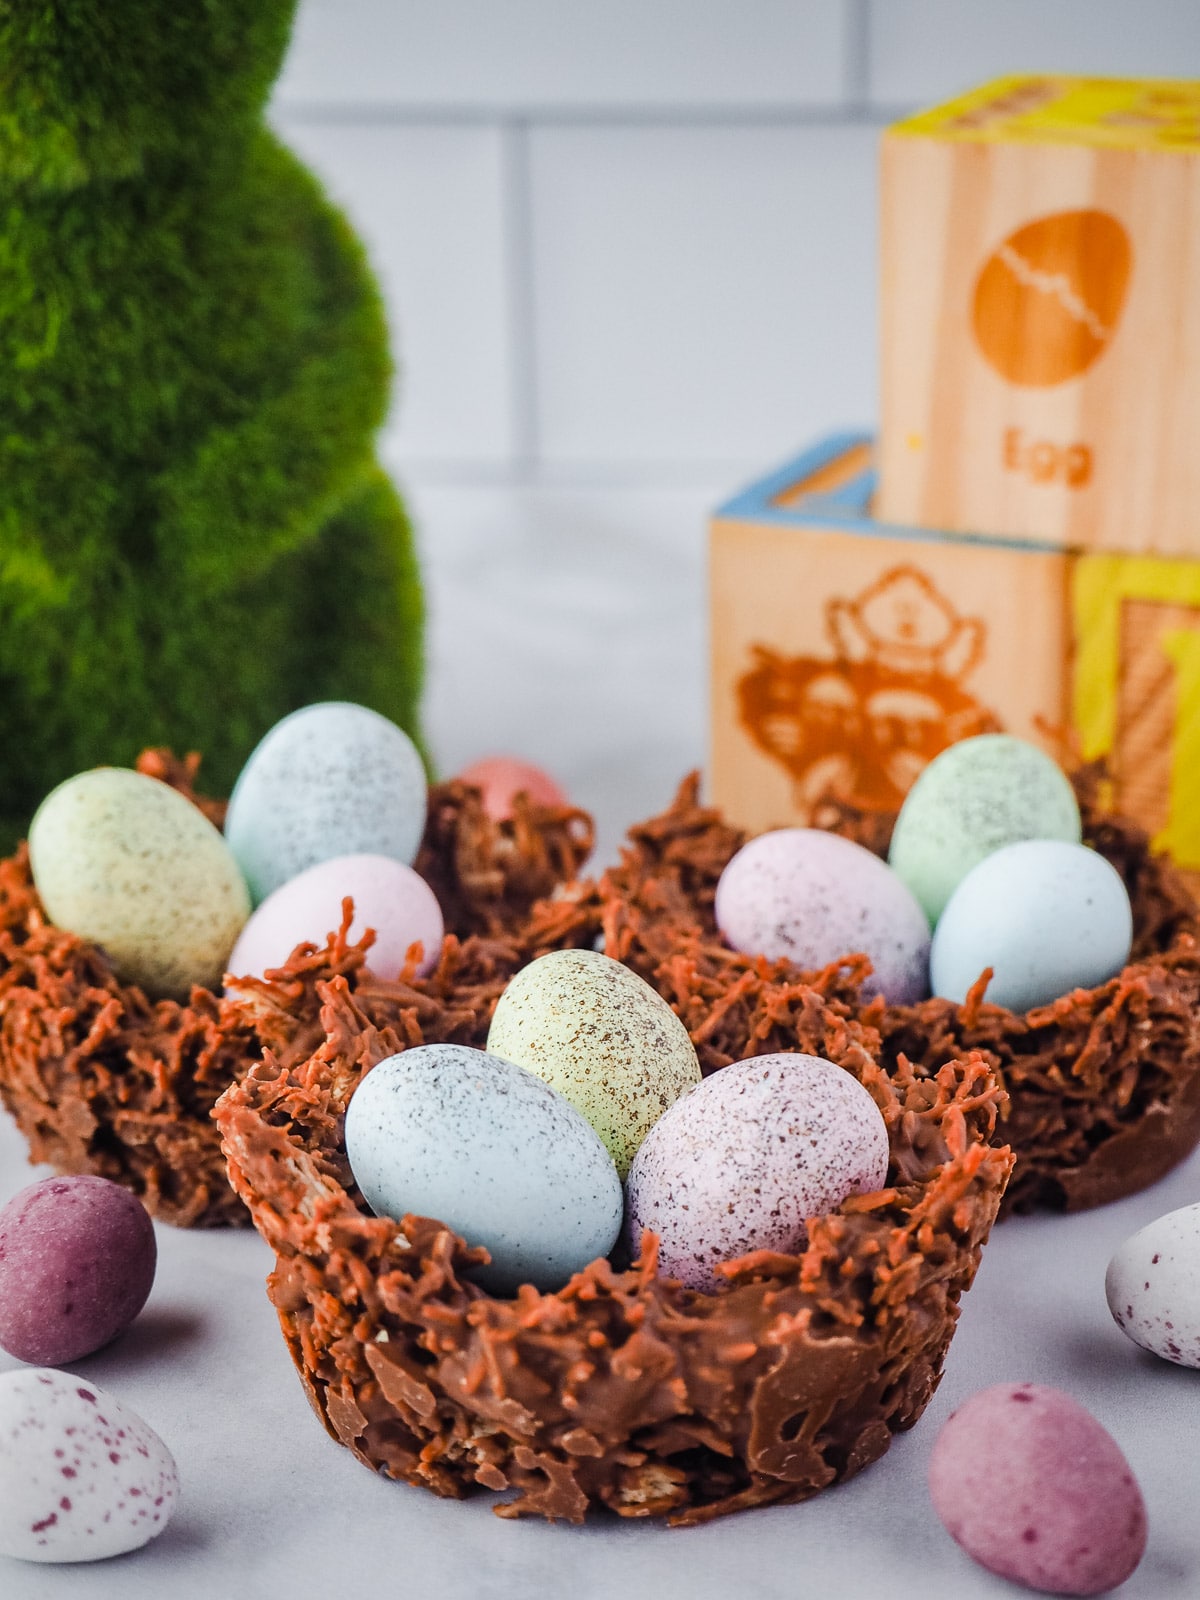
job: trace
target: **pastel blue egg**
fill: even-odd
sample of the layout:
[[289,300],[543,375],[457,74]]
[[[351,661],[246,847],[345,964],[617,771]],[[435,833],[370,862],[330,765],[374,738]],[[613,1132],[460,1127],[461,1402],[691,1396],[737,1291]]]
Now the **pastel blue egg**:
[[225,825],[225,838],[247,881],[255,904],[311,866],[338,856],[354,854],[384,855],[411,866],[424,833],[428,785],[421,757],[409,736],[386,718],[368,708],[345,702],[324,702],[304,707],[278,722],[259,743],[240,774],[231,797]]
[[587,1121],[545,1081],[499,1057],[459,1044],[429,1044],[387,1058],[368,1073],[352,1097],[345,1118],[345,1147],[355,1179],[374,1212],[400,1220],[407,1213],[439,1219],[473,1245],[487,1246],[493,1261],[471,1275],[493,1294],[512,1294],[523,1282],[551,1292],[596,1258],[609,1254],[624,1218],[622,1185],[611,1157]]
[[1132,938],[1132,915],[1128,893],[1119,874],[1105,858],[1086,846],[1052,840],[1026,840],[1006,846],[986,857],[963,878],[940,918],[931,946],[931,978],[933,994],[961,1003],[984,969],[995,970],[985,998],[1019,1013],[1043,1005],[1080,988],[1093,988],[1119,973],[1129,960]]

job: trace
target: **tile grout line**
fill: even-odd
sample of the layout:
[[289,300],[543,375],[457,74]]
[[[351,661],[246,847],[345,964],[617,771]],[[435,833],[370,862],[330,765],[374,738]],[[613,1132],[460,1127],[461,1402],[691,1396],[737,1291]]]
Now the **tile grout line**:
[[[533,124],[556,128],[620,128],[778,126],[814,129],[883,124],[912,113],[918,103],[867,104],[866,36],[855,44],[848,35],[844,91],[846,103],[824,107],[807,107],[783,104],[635,105],[624,107],[497,106],[493,107],[435,104],[426,105],[385,102],[275,102],[269,114],[284,123],[313,126],[372,126],[487,127],[516,125],[527,129]],[[865,0],[847,0],[855,8],[849,15],[866,17]]]
[[870,0],[845,0],[844,37],[845,52],[844,75],[844,92],[846,108],[851,115],[862,120],[873,120],[870,102],[870,33],[871,27]]
[[499,125],[501,160],[501,200],[510,401],[511,405],[509,482],[525,482],[535,477],[540,448],[537,366],[536,309],[533,257],[533,214],[528,121],[520,117],[507,117]]

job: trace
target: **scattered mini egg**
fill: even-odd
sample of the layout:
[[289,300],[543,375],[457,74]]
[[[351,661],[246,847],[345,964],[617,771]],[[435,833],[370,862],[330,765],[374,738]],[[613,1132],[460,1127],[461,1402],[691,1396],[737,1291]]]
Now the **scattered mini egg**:
[[483,758],[471,764],[459,774],[461,781],[480,788],[483,807],[488,816],[497,822],[513,816],[513,802],[518,793],[525,793],[531,802],[545,806],[562,806],[568,803],[567,796],[554,779],[540,767],[508,756],[497,755]]
[[50,1365],[74,1361],[101,1348],[124,1330],[141,1311],[152,1287],[156,1264],[156,1241],[150,1218],[140,1201],[120,1185],[95,1175],[48,1177],[21,1190],[0,1212],[0,1345],[21,1361]]
[[137,1414],[93,1384],[43,1366],[0,1373],[0,1554],[37,1563],[91,1562],[138,1549],[165,1530],[178,1498],[176,1463],[162,1440]]
[[360,853],[319,862],[278,888],[253,911],[229,959],[229,972],[236,977],[261,976],[269,969],[283,965],[294,948],[302,942],[321,944],[330,930],[340,926],[343,896],[353,897],[355,914],[348,936],[353,943],[370,927],[377,936],[367,955],[367,970],[388,981],[396,978],[405,963],[410,945],[420,941],[424,953],[417,972],[424,974],[432,970],[440,956],[444,934],[442,912],[433,891],[414,870],[394,858]]
[[874,971],[862,988],[866,999],[880,993],[897,1005],[913,1002],[927,995],[930,930],[926,917],[908,888],[882,861],[860,845],[820,829],[787,828],[759,835],[741,848],[725,867],[716,889],[715,918],[723,937],[737,950],[774,960],[784,958],[809,971],[860,951],[870,958]]
[[953,744],[932,761],[918,777],[899,812],[889,851],[889,865],[910,888],[935,926],[957,885],[973,867],[994,851],[1019,840],[1040,839],[1079,843],[1081,839],[1080,811],[1071,784],[1053,760],[1034,745],[1005,734],[985,734]]
[[622,1178],[649,1129],[685,1090],[701,1081],[701,1069],[687,1030],[669,1006],[644,980],[620,963],[594,950],[575,949],[550,952],[518,971],[499,998],[488,1035],[487,1050],[515,1063],[548,1082],[588,1120],[610,1153]]
[[523,1282],[553,1292],[591,1261],[608,1253],[618,1236],[622,1218],[622,1186],[607,1151],[585,1119],[546,1083],[509,1061],[461,1044],[434,1044],[411,1048],[376,1065],[351,1097],[345,1120],[346,1151],[357,1183],[374,1211],[400,1221],[407,1212],[440,1220],[472,1244],[487,1246],[493,1262],[472,1274],[491,1292],[511,1295]]
[[832,1212],[850,1194],[873,1192],[885,1186],[890,1144],[884,1117],[866,1089],[849,1072],[818,1056],[782,1053],[744,1060],[715,1072],[673,1104],[650,1131],[633,1160],[627,1183],[627,1235],[634,1255],[647,1228],[659,1236],[659,1272],[697,1290],[710,1291],[721,1281],[715,1266],[761,1249],[793,1254],[805,1248],[807,1219]]
[[1050,1002],[1079,988],[1092,988],[1119,973],[1128,961],[1132,939],[1132,910],[1121,876],[1106,859],[1086,846],[1049,840],[1028,840],[1002,847],[985,858],[964,877],[940,918],[930,950],[933,994],[961,1003],[986,967],[994,970],[985,998],[1020,1013]]
[[238,865],[218,830],[184,796],[157,780],[127,769],[101,768],[72,777],[53,791],[41,804],[30,827],[29,848],[34,883],[51,922],[103,947],[121,980],[139,985],[153,996],[187,997],[192,986],[217,987],[228,956],[250,910],[249,896]]
[[423,837],[427,800],[427,782],[420,755],[409,736],[383,716],[363,706],[339,701],[304,706],[275,725],[254,750],[237,780],[226,817],[225,834],[257,904],[290,879],[319,862],[349,854],[381,854],[411,865]]
[[1136,1569],[1147,1543],[1147,1516],[1141,1491],[1120,1448],[1099,1422],[1069,1395],[1044,1385],[998,1384],[975,1394],[949,1417],[933,1446],[928,1479],[935,1511],[951,1537],[981,1566],[1028,1588],[1057,1595],[1088,1596],[1103,1593],[1124,1581]]
[[1169,1362],[1200,1369],[1200,1205],[1190,1205],[1159,1217],[1127,1240],[1112,1257],[1106,1273],[1105,1289],[1109,1308],[1118,1325],[1134,1343]]

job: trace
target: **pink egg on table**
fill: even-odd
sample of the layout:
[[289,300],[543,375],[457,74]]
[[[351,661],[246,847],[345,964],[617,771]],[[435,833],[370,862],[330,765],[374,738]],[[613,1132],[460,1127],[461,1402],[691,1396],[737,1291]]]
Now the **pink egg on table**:
[[879,993],[895,1004],[910,1004],[928,995],[930,928],[924,912],[911,891],[883,861],[854,842],[820,829],[787,828],[765,833],[749,841],[727,864],[716,889],[715,917],[722,936],[737,950],[774,960],[784,958],[807,970],[816,970],[853,953],[866,953],[875,969],[861,991],[867,999]]
[[255,910],[240,935],[226,966],[233,977],[262,976],[268,969],[281,966],[300,942],[323,944],[328,933],[340,926],[343,896],[352,896],[355,911],[348,938],[354,942],[370,927],[377,937],[367,956],[367,968],[378,978],[394,979],[404,965],[409,947],[419,940],[424,952],[418,971],[422,974],[432,970],[440,956],[444,934],[443,914],[432,890],[412,868],[392,858],[373,854],[351,854],[319,862],[277,888]]
[[525,792],[531,801],[541,805],[554,806],[568,804],[567,796],[551,776],[539,767],[507,756],[489,756],[474,762],[458,775],[461,780],[481,789],[484,810],[488,816],[497,821],[512,817],[515,794]]

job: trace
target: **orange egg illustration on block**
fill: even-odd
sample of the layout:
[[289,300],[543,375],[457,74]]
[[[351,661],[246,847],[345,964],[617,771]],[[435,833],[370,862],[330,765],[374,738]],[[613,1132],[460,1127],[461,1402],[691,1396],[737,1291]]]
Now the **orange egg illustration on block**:
[[1025,224],[1007,237],[985,262],[974,289],[973,328],[980,350],[992,367],[1009,383],[1026,387],[1049,387],[1081,375],[1102,354],[1116,330],[1125,299],[1132,263],[1132,249],[1125,229],[1112,215],[1092,208],[1055,213]]

